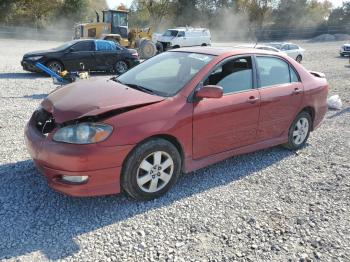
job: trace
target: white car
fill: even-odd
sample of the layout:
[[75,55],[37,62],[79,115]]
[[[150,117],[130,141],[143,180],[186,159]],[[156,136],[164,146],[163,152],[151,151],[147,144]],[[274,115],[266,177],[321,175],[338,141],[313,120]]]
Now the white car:
[[299,62],[300,64],[304,57],[305,49],[304,49],[297,45],[292,43],[278,42],[275,42],[266,44],[267,46],[271,46],[278,49],[294,59],[298,62]]
[[349,55],[350,57],[350,44],[344,44],[340,49],[340,55],[342,56]]
[[264,50],[275,52],[283,52],[281,51],[280,50],[276,48],[271,46],[263,45],[249,44],[251,45],[239,45],[234,47],[237,48],[252,48]]
[[157,49],[160,45],[164,51],[173,48],[187,47],[194,46],[211,46],[211,35],[209,30],[204,28],[178,27],[180,28],[171,29],[167,30],[163,35],[157,37]]

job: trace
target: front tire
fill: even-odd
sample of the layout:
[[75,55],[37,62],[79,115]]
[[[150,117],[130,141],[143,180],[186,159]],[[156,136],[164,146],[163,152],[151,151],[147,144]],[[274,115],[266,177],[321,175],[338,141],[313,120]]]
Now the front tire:
[[138,146],[131,154],[126,161],[123,168],[121,181],[122,187],[131,197],[137,200],[151,200],[159,197],[165,194],[175,183],[179,176],[181,169],[181,159],[180,154],[175,146],[167,140],[161,139],[153,139]]
[[310,134],[312,126],[312,119],[309,113],[304,111],[305,112],[302,112],[296,117],[291,126],[288,133],[288,143],[284,144],[285,147],[292,150],[297,150],[305,146],[306,143]]
[[302,57],[303,56],[299,55],[296,57],[296,61],[299,63],[303,62],[302,61]]
[[49,61],[46,65],[48,68],[58,74],[60,74],[64,69],[64,67],[62,63],[58,61],[54,60],[53,61]]
[[139,51],[140,49],[140,54],[142,59],[148,59],[156,55],[157,53],[157,48],[156,46],[151,40],[143,39],[140,44]]
[[159,54],[163,52],[164,52],[164,48],[162,43],[157,42],[156,45],[157,50],[157,54]]

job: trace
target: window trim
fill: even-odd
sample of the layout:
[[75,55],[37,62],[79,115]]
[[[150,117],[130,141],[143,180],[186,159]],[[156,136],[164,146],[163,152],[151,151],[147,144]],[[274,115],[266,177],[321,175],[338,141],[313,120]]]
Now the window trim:
[[206,79],[216,70],[221,66],[226,63],[232,60],[236,60],[236,59],[249,57],[251,58],[252,66],[252,88],[250,89],[239,91],[227,93],[224,93],[223,96],[230,95],[238,93],[242,93],[247,92],[254,90],[256,90],[258,86],[257,85],[256,69],[256,65],[254,59],[254,55],[252,54],[245,54],[247,55],[242,54],[240,55],[232,56],[225,58],[215,65],[212,70],[210,70],[208,74],[205,75],[205,76],[196,87],[195,90],[197,89],[198,85],[202,84],[203,85]]
[[[254,58],[256,65],[257,86],[257,89],[261,89],[272,88],[282,86],[289,85],[293,83],[301,83],[301,79],[299,74],[298,72],[292,64],[286,59],[282,57],[274,55],[256,54],[255,53]],[[289,76],[290,82],[288,83],[278,84],[267,86],[261,87],[260,78],[260,74],[258,69],[257,68],[257,58],[260,57],[265,57],[278,59],[283,61],[288,64],[289,72]],[[298,82],[292,82],[291,74],[291,70],[293,70],[296,75],[298,79]]]

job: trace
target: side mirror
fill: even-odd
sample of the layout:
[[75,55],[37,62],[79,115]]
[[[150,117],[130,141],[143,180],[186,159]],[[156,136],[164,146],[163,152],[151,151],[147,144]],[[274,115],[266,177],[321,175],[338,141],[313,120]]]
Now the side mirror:
[[196,97],[199,98],[221,98],[223,95],[223,89],[221,86],[211,85],[206,85],[208,86],[204,86],[197,91],[196,93]]
[[68,49],[68,53],[71,53],[75,51],[73,47],[71,47]]

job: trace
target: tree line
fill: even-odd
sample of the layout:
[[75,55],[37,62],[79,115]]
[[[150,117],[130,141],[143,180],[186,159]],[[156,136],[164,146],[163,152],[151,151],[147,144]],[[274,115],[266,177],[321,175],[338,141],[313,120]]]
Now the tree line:
[[[251,32],[258,30],[285,28],[312,28],[330,26],[342,26],[350,24],[350,1],[345,1],[341,7],[333,8],[331,1],[305,0],[133,0],[130,9],[129,25],[143,27],[152,26],[160,31],[168,27],[181,26],[201,26],[224,32],[240,31]],[[0,0],[0,25],[20,25],[44,28],[51,26],[71,28],[77,22],[85,22],[92,21],[95,16],[95,10],[100,11],[107,8],[105,0]]]

